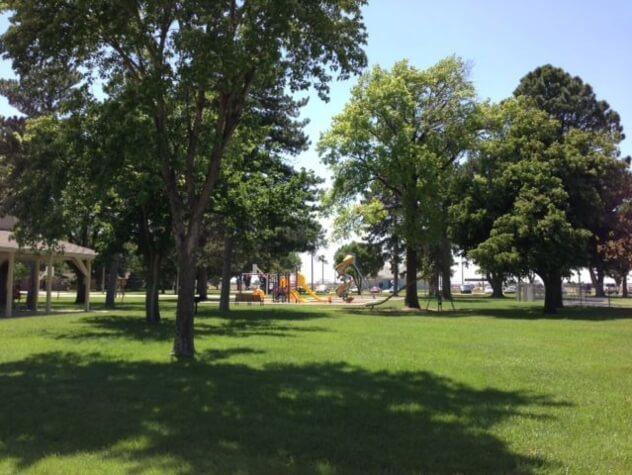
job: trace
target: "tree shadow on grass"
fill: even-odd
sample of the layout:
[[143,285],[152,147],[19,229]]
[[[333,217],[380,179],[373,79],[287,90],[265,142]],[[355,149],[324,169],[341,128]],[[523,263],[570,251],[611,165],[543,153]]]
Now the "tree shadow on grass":
[[555,462],[511,451],[505,442],[491,432],[492,427],[510,418],[545,418],[550,408],[569,405],[540,394],[474,388],[428,372],[372,372],[342,363],[294,365],[272,365],[261,368],[230,364],[224,359],[247,349],[233,349],[230,354],[204,354],[198,361],[184,364],[113,361],[99,354],[43,353],[21,361],[0,364],[0,387],[4,388],[0,416],[0,457],[16,460],[15,470],[25,470],[52,453],[60,457],[97,452],[103,457],[126,463],[126,471],[160,470],[187,473],[301,473],[327,470],[344,472],[523,473],[552,468]]
[[614,307],[567,307],[559,310],[557,314],[545,314],[540,306],[527,306],[504,308],[478,306],[473,308],[462,308],[463,302],[459,302],[459,306],[454,310],[444,304],[444,310],[439,312],[431,308],[427,311],[412,312],[396,308],[374,309],[344,309],[344,313],[367,316],[386,317],[423,317],[427,316],[454,319],[458,318],[485,317],[514,320],[557,320],[606,321],[626,319],[632,319],[632,308]]
[[[222,336],[243,338],[259,336],[292,337],[305,332],[323,332],[328,330],[322,327],[303,327],[282,322],[291,320],[298,321],[324,317],[316,312],[279,312],[271,313],[243,310],[226,314],[216,312],[210,312],[196,319],[195,332],[197,337]],[[115,314],[93,315],[78,319],[75,323],[76,329],[58,336],[58,339],[79,339],[77,340],[108,338],[120,338],[138,341],[170,341],[174,334],[174,319],[167,317],[157,324],[148,324],[143,317]],[[219,324],[210,321],[208,317],[214,317],[220,320]]]

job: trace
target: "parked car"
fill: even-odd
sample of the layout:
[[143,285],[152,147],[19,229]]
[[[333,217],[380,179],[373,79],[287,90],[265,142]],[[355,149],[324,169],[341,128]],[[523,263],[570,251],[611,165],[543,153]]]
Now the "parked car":
[[475,287],[473,284],[464,284],[460,286],[460,290],[461,294],[471,294]]
[[605,293],[608,295],[614,295],[618,294],[618,288],[616,284],[614,283],[606,283],[604,286]]
[[508,285],[502,290],[506,293],[515,293],[517,290],[517,286],[515,285]]

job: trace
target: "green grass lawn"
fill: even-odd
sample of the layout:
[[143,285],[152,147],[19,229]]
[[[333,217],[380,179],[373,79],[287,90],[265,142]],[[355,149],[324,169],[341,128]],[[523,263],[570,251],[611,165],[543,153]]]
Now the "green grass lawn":
[[230,473],[521,473],[525,472],[632,473],[632,308],[621,300],[617,309],[566,310],[556,319],[543,318],[538,307],[480,298],[459,299],[456,312],[426,315],[409,314],[393,307],[371,312],[337,308],[297,306],[240,307],[228,316],[220,316],[212,305],[203,306],[196,324],[198,359],[193,362],[175,362],[169,357],[173,328],[173,301],[162,302],[166,318],[159,327],[148,327],[143,321],[142,300],[129,298],[121,309],[106,314],[96,301],[94,313],[0,320],[0,473],[127,473],[131,472]]

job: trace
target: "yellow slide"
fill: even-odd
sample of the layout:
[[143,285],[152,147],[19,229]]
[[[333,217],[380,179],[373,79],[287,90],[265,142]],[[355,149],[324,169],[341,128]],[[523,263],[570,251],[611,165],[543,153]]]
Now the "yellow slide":
[[345,275],[348,268],[355,265],[355,256],[351,255],[347,255],[335,268],[336,271],[339,276],[341,276]]
[[328,300],[321,297],[316,294],[309,286],[304,275],[300,273],[297,274],[298,282],[298,287],[302,288],[306,293],[316,300],[322,302],[328,302]]
[[295,299],[296,303],[304,303],[307,301],[295,290],[291,290],[290,292],[290,296]]

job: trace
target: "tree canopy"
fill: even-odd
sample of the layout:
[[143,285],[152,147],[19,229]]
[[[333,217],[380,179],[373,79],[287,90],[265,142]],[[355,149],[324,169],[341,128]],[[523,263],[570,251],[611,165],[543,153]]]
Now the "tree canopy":
[[452,171],[452,165],[472,146],[478,126],[478,107],[474,89],[467,77],[467,67],[460,58],[450,57],[425,70],[418,70],[405,61],[399,62],[389,72],[377,66],[362,78],[352,92],[350,100],[343,112],[334,118],[331,128],[320,140],[319,149],[324,161],[332,168],[334,179],[330,200],[343,209],[359,202],[400,217],[394,223],[393,233],[400,236],[406,248],[407,282],[406,304],[418,309],[417,280],[419,253],[422,243],[438,239],[443,213],[438,203],[443,192],[444,175]]

